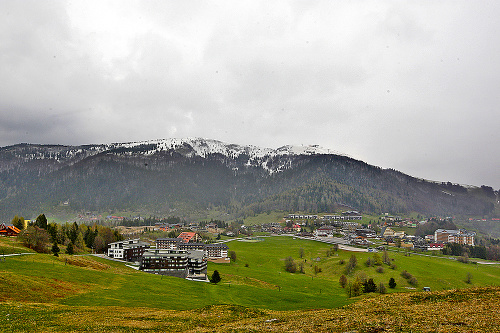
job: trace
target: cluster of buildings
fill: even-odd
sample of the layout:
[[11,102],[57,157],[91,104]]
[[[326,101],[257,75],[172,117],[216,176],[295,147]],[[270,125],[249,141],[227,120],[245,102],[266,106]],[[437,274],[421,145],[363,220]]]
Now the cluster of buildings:
[[155,240],[155,247],[151,247],[149,243],[143,242],[138,239],[133,239],[111,243],[108,246],[108,256],[112,258],[139,263],[139,270],[151,273],[185,278],[206,280],[207,264],[208,260],[216,262],[229,263],[228,248],[226,244],[219,243],[213,244],[208,244],[202,243],[199,234],[192,232],[183,232],[176,238],[160,238]]
[[340,214],[324,215],[320,217],[317,215],[290,214],[286,217],[289,219],[294,220],[300,219],[301,220],[311,220],[334,221],[341,221],[362,220],[362,215],[357,211],[345,211]]
[[457,230],[443,229],[437,229],[433,235],[427,235],[424,237],[406,235],[404,231],[395,231],[390,227],[384,227],[381,232],[381,236],[389,243],[395,243],[395,239],[401,239],[401,247],[411,247],[415,249],[426,250],[440,250],[444,248],[445,244],[450,243],[458,243],[456,244],[475,246],[475,241],[476,233],[462,229]]

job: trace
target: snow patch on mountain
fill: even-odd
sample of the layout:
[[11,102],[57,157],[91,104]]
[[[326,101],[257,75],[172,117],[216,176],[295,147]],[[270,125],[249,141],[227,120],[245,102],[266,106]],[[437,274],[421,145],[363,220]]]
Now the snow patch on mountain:
[[157,146],[146,153],[153,154],[158,151],[175,150],[182,148],[188,147],[192,148],[192,152],[188,153],[188,157],[199,156],[205,158],[209,155],[214,154],[219,154],[231,158],[236,158],[242,155],[248,155],[250,160],[258,159],[266,157],[271,157],[287,155],[309,155],[332,154],[343,155],[331,150],[322,148],[317,145],[307,145],[295,146],[289,145],[283,146],[277,149],[265,148],[250,145],[244,146],[233,144],[228,144],[217,140],[198,138],[172,138],[168,139],[161,139],[127,143],[121,144],[114,144],[118,147],[134,148],[140,146],[154,145]]

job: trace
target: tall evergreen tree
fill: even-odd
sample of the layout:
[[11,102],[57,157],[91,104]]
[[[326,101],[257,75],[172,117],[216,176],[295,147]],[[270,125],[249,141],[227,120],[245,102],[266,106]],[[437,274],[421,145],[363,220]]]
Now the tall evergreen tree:
[[37,218],[35,222],[35,226],[36,226],[43,229],[47,229],[48,225],[47,220],[44,214],[40,214]]
[[216,284],[221,281],[221,278],[219,272],[216,270],[215,270],[211,277],[210,282]]
[[53,244],[52,249],[51,247],[51,251],[55,257],[59,256],[60,248],[59,249],[58,245],[56,240]]

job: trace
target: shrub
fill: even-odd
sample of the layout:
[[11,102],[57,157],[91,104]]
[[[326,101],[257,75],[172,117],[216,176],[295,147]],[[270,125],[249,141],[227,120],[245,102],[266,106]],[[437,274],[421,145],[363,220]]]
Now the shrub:
[[380,266],[378,268],[377,266],[376,272],[379,273],[384,273],[384,268]]
[[18,239],[22,241],[23,245],[34,250],[39,253],[44,253],[48,252],[47,247],[49,240],[49,236],[48,232],[44,229],[35,226],[30,226],[24,230],[18,235]]
[[413,276],[405,270],[404,269],[401,273],[401,276],[406,279],[409,279]]
[[463,255],[465,256],[458,257],[457,260],[458,261],[464,263],[469,263],[469,259],[467,255]]
[[363,290],[362,284],[358,281],[356,279],[356,281],[348,283],[346,290],[348,297],[355,297],[361,295]]
[[297,269],[297,267],[292,257],[290,256],[285,259],[285,269],[286,271],[291,273],[295,273]]
[[397,285],[394,278],[392,276],[389,281],[389,287],[392,289],[394,289],[396,286]]
[[390,266],[391,269],[396,270],[397,268],[397,266],[396,265],[392,263]]
[[345,262],[342,258],[340,261],[339,259],[339,265],[341,265],[345,264]]
[[468,284],[471,284],[472,282],[472,275],[469,271],[466,276],[465,282]]
[[367,282],[368,278],[367,274],[363,271],[361,271],[357,273],[356,279],[361,283],[363,284]]
[[346,286],[348,281],[347,282],[347,277],[345,275],[341,275],[339,279],[339,283],[342,288],[346,288],[344,287]]
[[372,258],[369,257],[365,262],[365,265],[368,267],[370,267],[374,265],[374,263],[372,259]]
[[355,255],[354,254],[350,256],[349,262],[346,267],[346,274],[350,274],[355,268],[357,265],[357,259]]
[[381,258],[379,254],[377,253],[376,252],[373,256],[373,264],[377,266],[381,266],[383,263]]
[[383,283],[379,283],[378,289],[377,291],[381,294],[385,294],[386,292],[386,288],[384,284]]
[[412,276],[408,279],[408,283],[413,286],[419,285],[418,284],[418,283],[417,279],[413,276]]
[[363,284],[364,288],[364,292],[367,293],[375,292],[377,289],[377,287],[372,278],[370,278],[364,283]]

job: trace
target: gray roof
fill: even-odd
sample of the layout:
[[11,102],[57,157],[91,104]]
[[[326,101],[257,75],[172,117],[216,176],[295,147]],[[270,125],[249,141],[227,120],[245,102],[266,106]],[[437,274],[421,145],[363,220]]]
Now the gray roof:
[[220,243],[215,243],[213,244],[206,244],[206,247],[209,248],[209,247],[212,248],[219,248],[228,249],[228,246],[226,244]]

